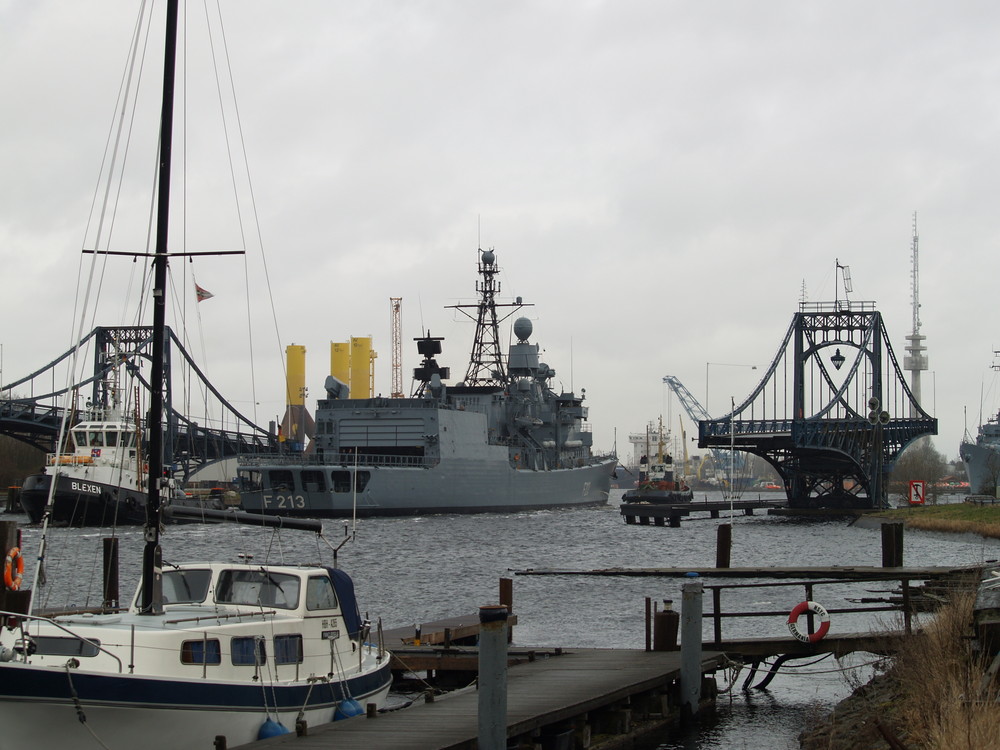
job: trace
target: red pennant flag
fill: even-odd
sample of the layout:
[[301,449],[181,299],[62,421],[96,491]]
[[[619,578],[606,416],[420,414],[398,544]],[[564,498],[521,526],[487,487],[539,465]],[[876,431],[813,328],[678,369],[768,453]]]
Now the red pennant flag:
[[195,284],[196,298],[198,302],[214,297],[214,294],[201,287],[196,283]]

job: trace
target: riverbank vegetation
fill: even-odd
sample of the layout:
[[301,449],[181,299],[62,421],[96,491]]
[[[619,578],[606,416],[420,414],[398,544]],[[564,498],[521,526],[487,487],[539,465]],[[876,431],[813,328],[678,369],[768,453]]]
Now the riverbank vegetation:
[[917,506],[878,512],[878,517],[888,520],[903,520],[907,528],[955,533],[971,533],[990,538],[1000,538],[1000,504],[951,503],[953,504]]
[[977,750],[1000,747],[1000,706],[996,681],[984,678],[992,656],[986,657],[975,648],[972,624],[973,592],[964,592],[941,608],[925,625],[889,662],[890,666],[868,684],[859,687],[826,720],[800,735],[803,750],[846,750],[860,747],[899,750]]

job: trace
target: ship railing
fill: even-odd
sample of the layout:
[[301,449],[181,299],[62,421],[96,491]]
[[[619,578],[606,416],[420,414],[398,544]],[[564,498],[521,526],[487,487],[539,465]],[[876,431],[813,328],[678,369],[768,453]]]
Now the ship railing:
[[349,468],[355,465],[359,467],[404,468],[430,468],[438,463],[438,458],[423,456],[409,456],[385,454],[343,453],[326,453],[321,455],[285,454],[250,454],[238,456],[239,466],[303,465],[321,467],[338,467]]

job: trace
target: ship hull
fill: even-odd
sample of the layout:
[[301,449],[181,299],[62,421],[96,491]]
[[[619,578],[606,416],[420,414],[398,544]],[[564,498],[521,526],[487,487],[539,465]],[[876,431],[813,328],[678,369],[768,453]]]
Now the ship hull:
[[[611,458],[606,461],[570,468],[546,470],[515,469],[506,461],[442,459],[437,465],[425,468],[304,464],[262,464],[256,467],[263,479],[263,487],[241,491],[244,510],[275,515],[322,517],[387,516],[445,513],[509,512],[562,507],[596,506],[607,503],[611,476],[618,462]],[[304,487],[302,471],[310,472],[313,480],[319,472],[327,477],[344,473],[366,477],[364,489],[352,491],[350,481],[344,491]],[[283,488],[276,488],[269,478],[279,476],[293,480]]]
[[959,454],[965,464],[969,485],[969,491],[973,494],[985,494],[994,495],[1000,479],[1000,442],[990,442],[978,441],[975,443],[963,442],[960,446]]
[[[56,525],[69,526],[89,526],[136,525],[145,523],[146,493],[120,486],[58,473],[50,522]],[[32,523],[39,523],[45,511],[53,475],[47,474],[36,474],[25,478],[20,495],[20,501],[23,509]]]

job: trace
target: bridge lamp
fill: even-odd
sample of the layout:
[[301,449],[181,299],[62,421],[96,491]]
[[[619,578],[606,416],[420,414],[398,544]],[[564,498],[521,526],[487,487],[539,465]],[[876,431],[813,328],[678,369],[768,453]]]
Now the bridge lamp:
[[841,353],[840,349],[837,348],[834,355],[831,358],[831,362],[834,366],[836,370],[840,370],[846,360],[846,359]]

